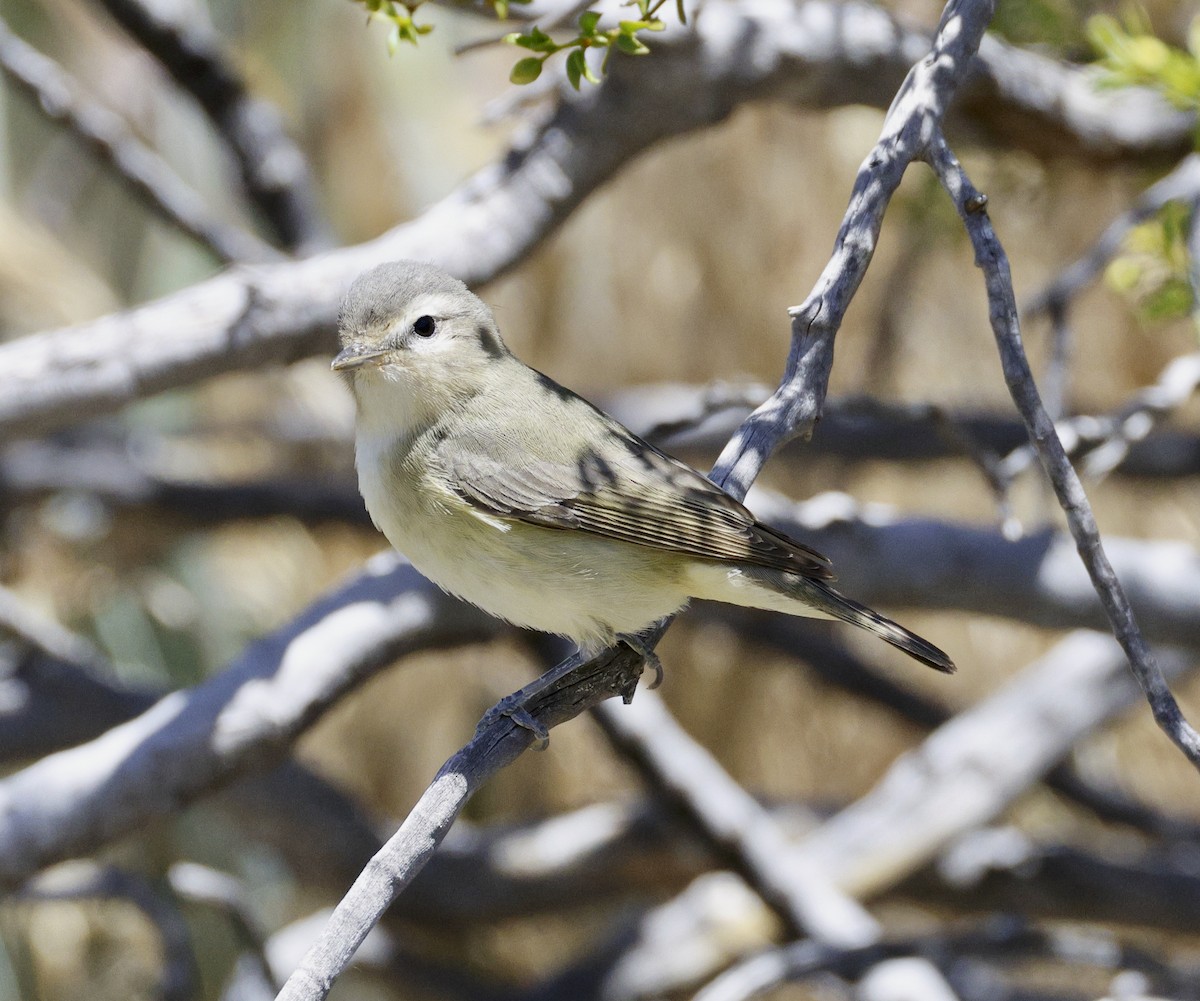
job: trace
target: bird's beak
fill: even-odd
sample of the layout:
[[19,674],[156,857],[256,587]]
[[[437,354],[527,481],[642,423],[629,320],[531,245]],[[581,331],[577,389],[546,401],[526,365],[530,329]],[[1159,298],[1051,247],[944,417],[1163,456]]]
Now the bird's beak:
[[342,350],[333,360],[331,366],[334,371],[341,371],[357,369],[366,366],[378,366],[383,364],[389,351],[382,349],[371,350],[353,346],[349,346]]

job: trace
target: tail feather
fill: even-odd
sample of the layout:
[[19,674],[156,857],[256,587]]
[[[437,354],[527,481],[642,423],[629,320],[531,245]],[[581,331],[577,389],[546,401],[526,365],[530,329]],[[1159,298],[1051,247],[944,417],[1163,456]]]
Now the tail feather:
[[956,673],[956,665],[942,650],[910,631],[875,611],[846,597],[820,581],[805,580],[804,594],[806,601],[824,613],[867,630],[917,660],[936,670],[949,674]]

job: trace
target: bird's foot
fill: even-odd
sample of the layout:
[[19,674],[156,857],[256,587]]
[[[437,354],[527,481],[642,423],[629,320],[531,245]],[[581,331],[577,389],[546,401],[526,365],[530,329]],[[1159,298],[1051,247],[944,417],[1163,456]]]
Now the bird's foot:
[[[660,659],[653,649],[642,641],[636,634],[628,634],[620,636],[620,641],[641,657],[645,668],[651,669],[654,673],[654,679],[647,687],[652,690],[658,688],[664,680],[664,670]],[[623,696],[625,703],[632,701],[632,691]]]
[[531,693],[524,689],[503,698],[484,715],[477,727],[477,733],[485,729],[503,717],[509,718],[516,726],[528,730],[534,735],[536,742],[534,746],[535,750],[545,750],[549,745],[549,730],[529,712],[526,706]]

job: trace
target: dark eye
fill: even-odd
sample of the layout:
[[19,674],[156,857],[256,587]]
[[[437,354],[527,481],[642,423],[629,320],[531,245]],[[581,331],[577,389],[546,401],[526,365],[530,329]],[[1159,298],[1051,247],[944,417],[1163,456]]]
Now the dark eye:
[[431,316],[425,315],[415,320],[412,326],[413,331],[418,335],[422,337],[427,337],[432,336],[436,328],[435,320]]

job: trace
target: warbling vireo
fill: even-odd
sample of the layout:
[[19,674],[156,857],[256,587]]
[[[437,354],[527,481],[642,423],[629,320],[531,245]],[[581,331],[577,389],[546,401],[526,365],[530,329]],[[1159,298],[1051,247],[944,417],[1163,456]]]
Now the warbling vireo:
[[354,282],[340,309],[341,350],[331,367],[347,376],[357,402],[356,463],[362,494],[374,523],[416,568],[442,588],[512,623],[568,637],[588,652],[630,637],[698,597],[801,615],[840,619],[858,625],[938,671],[954,672],[954,664],[940,649],[874,611],[843,596],[827,583],[833,576],[827,558],[756,520],[749,510],[692,468],[665,454],[578,396],[518,360],[504,345],[490,309],[462,283],[436,267],[413,261],[378,265]]

